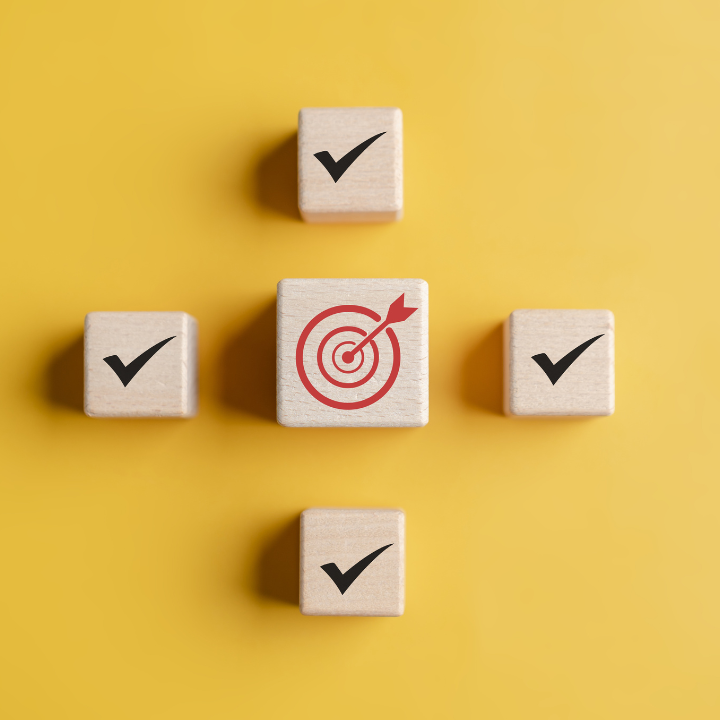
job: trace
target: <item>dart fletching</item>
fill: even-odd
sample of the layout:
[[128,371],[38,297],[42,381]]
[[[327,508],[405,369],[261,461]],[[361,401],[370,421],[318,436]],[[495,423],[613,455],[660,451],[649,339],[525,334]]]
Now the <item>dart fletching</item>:
[[391,304],[389,308],[385,323],[387,324],[400,322],[405,320],[417,310],[417,308],[404,307],[404,292],[400,297]]

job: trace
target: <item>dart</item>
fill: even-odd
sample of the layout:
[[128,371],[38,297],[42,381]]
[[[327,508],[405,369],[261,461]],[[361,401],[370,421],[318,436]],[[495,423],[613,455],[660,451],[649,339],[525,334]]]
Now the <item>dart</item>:
[[390,324],[396,323],[404,321],[414,313],[418,308],[404,307],[404,293],[390,305],[386,318],[379,326],[366,337],[352,350],[343,353],[342,358],[343,362],[350,364],[353,360],[354,356],[368,343]]

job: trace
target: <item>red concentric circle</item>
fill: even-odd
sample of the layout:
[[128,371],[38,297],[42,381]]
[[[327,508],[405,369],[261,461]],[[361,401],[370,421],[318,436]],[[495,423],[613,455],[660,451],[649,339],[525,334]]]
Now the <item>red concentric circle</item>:
[[[353,388],[358,387],[364,384],[374,375],[379,363],[379,352],[373,339],[369,344],[373,350],[374,357],[373,364],[369,372],[359,381],[348,383],[344,383],[336,380],[329,375],[325,368],[323,358],[323,353],[325,346],[330,339],[341,332],[354,332],[364,336],[368,334],[361,329],[349,326],[344,326],[333,330],[326,335],[321,342],[318,349],[317,356],[318,366],[323,376],[327,380],[332,384],[338,387],[347,388]],[[349,343],[342,343],[333,350],[333,362],[337,368],[334,357],[339,347]],[[359,368],[348,372],[356,372]]]
[[[393,363],[388,379],[378,391],[366,399],[353,402],[342,402],[334,400],[320,393],[311,383],[304,368],[304,350],[307,339],[314,328],[326,318],[342,313],[360,313],[379,323],[381,317],[373,311],[358,305],[342,305],[325,310],[313,318],[305,327],[298,341],[296,352],[296,365],[299,376],[304,386],[313,397],[327,406],[343,410],[361,409],[373,404],[382,398],[390,389],[398,376],[400,367],[400,346],[394,331],[389,326],[385,330],[393,350]],[[326,334],[319,346],[317,356],[318,366],[323,377],[333,385],[344,388],[354,388],[365,384],[376,372],[379,362],[379,351],[373,339],[368,343],[373,349],[373,364],[369,372],[359,381],[352,383],[343,383],[332,378],[325,369],[322,356],[325,346],[330,339],[341,332],[353,332],[363,336],[368,334],[358,327],[344,326],[333,330]],[[335,361],[335,355],[340,347],[349,343],[343,342],[333,348],[332,357],[336,368],[340,370]],[[358,369],[343,372],[355,372],[363,366],[364,354]]]
[[[337,363],[336,355],[342,346],[349,345],[353,346],[356,344],[350,341],[346,341],[336,346],[331,355],[333,365],[340,373],[351,374],[358,371],[364,364],[364,350],[360,349],[360,361],[357,367],[349,369],[342,369]],[[343,362],[351,363],[354,358],[351,352],[349,353],[343,353],[342,358]]]

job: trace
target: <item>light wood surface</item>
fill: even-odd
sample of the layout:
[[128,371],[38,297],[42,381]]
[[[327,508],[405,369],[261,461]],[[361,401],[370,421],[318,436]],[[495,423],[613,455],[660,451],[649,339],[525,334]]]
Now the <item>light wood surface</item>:
[[[416,427],[428,423],[428,287],[425,281],[417,279],[284,279],[278,285],[277,348],[277,417],[280,424],[291,427]],[[392,323],[373,338],[374,347],[368,342],[348,365],[343,361],[343,354],[360,343],[376,329],[403,295],[402,306],[418,309],[402,321]],[[323,342],[322,365],[330,379],[323,374],[318,358],[318,352]],[[361,383],[366,377],[366,382],[355,387],[339,386],[333,383]],[[326,318],[318,319],[326,311],[332,312]],[[351,406],[367,403],[363,408]],[[336,308],[354,306],[342,311]]]
[[[615,397],[614,378],[614,314],[607,310],[538,310],[515,310],[504,323],[504,402],[506,414],[517,416],[607,416],[614,412]],[[549,362],[555,365],[576,348],[599,335],[601,336],[578,356],[554,384],[533,356],[546,355]]]
[[[300,561],[300,610],[305,615],[401,616],[404,611],[405,574],[405,514],[400,509],[312,508],[303,512],[301,518]],[[390,545],[370,562],[343,593],[323,567],[334,563],[337,569],[331,572],[345,574],[371,554]]]
[[[85,413],[92,417],[193,417],[197,412],[197,321],[185,312],[92,312],[85,317]],[[158,343],[170,337],[174,338],[163,346],[145,363],[125,386],[114,370],[104,359],[116,355],[125,367]]]
[[[304,221],[315,223],[387,222],[401,220],[403,212],[403,162],[402,113],[398,108],[376,107],[354,108],[305,108],[300,111],[298,125],[298,168],[299,208]],[[336,183],[324,165],[315,157],[315,153],[328,152],[336,163],[360,144],[379,133],[384,133],[360,154]]]

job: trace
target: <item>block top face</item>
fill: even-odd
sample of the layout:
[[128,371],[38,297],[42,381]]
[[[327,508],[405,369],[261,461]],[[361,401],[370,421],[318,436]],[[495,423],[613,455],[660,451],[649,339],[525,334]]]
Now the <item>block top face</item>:
[[507,414],[527,416],[604,416],[614,412],[614,316],[609,310],[515,310],[508,319],[505,328],[505,410]]
[[292,427],[415,427],[425,425],[428,419],[428,287],[425,281],[417,279],[284,279],[278,285],[277,368],[277,406],[279,423]]
[[85,317],[85,413],[94,417],[191,417],[197,413],[197,321],[184,312],[92,312]]
[[393,221],[402,218],[403,202],[403,171],[402,112],[397,108],[362,108],[305,108],[300,111],[298,135],[299,208],[304,219],[310,222],[340,222]]
[[301,518],[300,581],[300,609],[303,614],[311,615],[401,616],[404,612],[405,558],[405,515],[400,509],[312,508],[303,512]]

